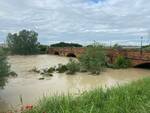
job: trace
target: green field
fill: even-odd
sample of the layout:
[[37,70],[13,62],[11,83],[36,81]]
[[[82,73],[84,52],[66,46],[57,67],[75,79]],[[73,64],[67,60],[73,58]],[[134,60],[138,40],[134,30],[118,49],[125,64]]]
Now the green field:
[[27,113],[150,113],[150,78],[145,78],[145,79],[130,83],[130,84],[122,86],[118,86],[118,87],[105,90],[100,89],[102,88],[97,89],[87,92],[82,93],[80,96],[75,96],[71,95],[63,96],[44,97],[32,110],[26,111],[24,112]]

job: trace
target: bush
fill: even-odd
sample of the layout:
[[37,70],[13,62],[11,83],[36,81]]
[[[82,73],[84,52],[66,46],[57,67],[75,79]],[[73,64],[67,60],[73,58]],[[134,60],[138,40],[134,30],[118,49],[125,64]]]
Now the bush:
[[10,65],[8,64],[6,54],[3,49],[0,48],[0,87],[4,88],[2,87],[5,86],[6,82],[7,82],[7,78],[5,77],[8,77],[10,73]]
[[59,64],[57,69],[55,70],[58,71],[59,73],[63,73],[66,72],[68,70],[66,66],[67,65]]
[[114,68],[127,68],[131,66],[131,61],[122,56],[119,56],[115,59]]
[[87,47],[85,53],[82,55],[81,56],[79,59],[80,62],[83,69],[89,71],[93,74],[98,74],[102,71],[103,71],[107,63],[105,52],[103,46],[99,45],[96,45],[95,43],[95,45]]
[[66,66],[68,70],[67,74],[74,74],[80,70],[80,64],[75,61],[76,60],[70,59],[69,63],[66,65]]
[[6,53],[1,49],[0,50],[0,77],[4,77],[9,76],[10,70],[10,66],[7,61]]
[[46,71],[49,73],[53,73],[55,71],[55,67],[51,67]]
[[48,50],[48,46],[46,45],[41,45],[41,43],[38,47],[39,49],[39,53],[42,54],[46,54]]

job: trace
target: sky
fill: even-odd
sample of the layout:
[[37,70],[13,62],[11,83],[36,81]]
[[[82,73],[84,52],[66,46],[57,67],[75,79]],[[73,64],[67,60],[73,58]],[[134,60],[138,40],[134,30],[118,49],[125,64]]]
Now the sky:
[[116,43],[126,45],[140,45],[140,37],[144,36],[143,43],[146,44],[150,43],[148,39],[150,36],[150,0],[0,0],[0,43],[6,42],[5,41],[8,33],[14,33],[24,29],[37,31],[39,35],[38,38],[40,43],[45,44],[49,44],[58,42],[62,41],[67,42],[72,42],[84,44],[89,44],[95,41],[106,44],[111,45]]

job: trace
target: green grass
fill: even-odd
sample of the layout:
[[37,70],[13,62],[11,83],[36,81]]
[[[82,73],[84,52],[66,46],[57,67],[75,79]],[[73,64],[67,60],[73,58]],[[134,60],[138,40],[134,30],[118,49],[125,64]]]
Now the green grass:
[[44,97],[38,104],[38,105],[31,110],[29,111],[25,111],[25,113],[72,113],[150,113],[150,78],[146,78],[138,81],[124,86],[118,86],[118,87],[105,90],[105,91],[100,88],[98,89],[92,90],[94,91],[85,92],[79,96],[75,96],[77,97],[70,95],[64,96]]

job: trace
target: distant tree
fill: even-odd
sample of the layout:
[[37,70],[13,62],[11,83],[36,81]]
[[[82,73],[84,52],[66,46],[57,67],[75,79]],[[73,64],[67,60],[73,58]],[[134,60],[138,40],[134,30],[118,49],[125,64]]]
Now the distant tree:
[[7,43],[9,48],[12,53],[17,54],[25,55],[32,54],[36,54],[38,51],[38,44],[39,46],[37,35],[38,37],[38,33],[34,32],[36,31],[31,31],[23,30],[18,33],[14,33],[14,34],[9,33],[7,37]]
[[39,48],[39,52],[40,54],[44,54],[47,53],[48,49],[48,46],[46,45],[41,45],[41,44],[37,47]]
[[58,43],[50,45],[50,47],[82,47],[82,45],[75,43],[69,43],[62,42]]
[[122,48],[119,44],[115,43],[117,44],[114,44],[113,48],[116,49],[122,49]]

